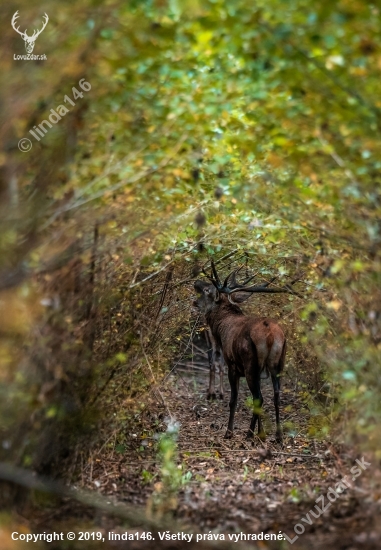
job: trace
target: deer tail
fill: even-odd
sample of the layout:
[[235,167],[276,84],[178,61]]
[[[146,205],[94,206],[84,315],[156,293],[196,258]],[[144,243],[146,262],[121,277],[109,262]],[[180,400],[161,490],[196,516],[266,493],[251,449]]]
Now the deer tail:
[[281,372],[283,371],[285,364],[286,355],[287,343],[285,339],[282,350],[282,352],[278,367],[278,371]]
[[261,379],[267,379],[269,376],[269,372],[268,367],[266,363],[266,361],[261,363],[260,364],[257,348],[255,342],[251,339],[252,350],[253,354],[253,359],[255,366],[256,364],[259,371],[259,375]]

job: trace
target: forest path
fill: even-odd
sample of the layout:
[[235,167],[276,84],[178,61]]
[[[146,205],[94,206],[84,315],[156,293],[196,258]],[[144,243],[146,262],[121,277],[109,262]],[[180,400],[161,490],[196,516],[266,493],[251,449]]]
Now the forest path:
[[[199,364],[196,370],[181,367],[173,371],[160,388],[160,405],[157,392],[152,392],[149,406],[135,419],[134,430],[135,445],[130,445],[124,454],[99,455],[91,469],[91,479],[84,480],[84,484],[90,486],[95,482],[104,494],[114,495],[118,500],[146,506],[154,490],[160,490],[160,463],[155,446],[155,433],[164,428],[170,417],[179,423],[177,462],[181,463],[187,482],[179,489],[176,519],[195,532],[246,533],[286,533],[291,539],[295,536],[294,525],[301,524],[297,531],[305,530],[292,547],[315,549],[334,546],[337,550],[374,549],[379,548],[380,534],[378,530],[374,499],[365,487],[367,474],[360,475],[320,517],[307,516],[319,495],[325,498],[317,503],[320,507],[328,505],[327,492],[345,476],[351,481],[350,470],[358,457],[352,456],[348,449],[337,449],[327,441],[317,441],[308,436],[313,420],[309,410],[301,401],[290,380],[285,379],[281,398],[281,413],[285,431],[283,447],[275,442],[275,420],[271,380],[262,380],[267,441],[248,442],[245,437],[250,421],[251,411],[244,402],[249,395],[245,379],[241,381],[234,436],[231,440],[224,440],[229,410],[229,394],[228,383],[225,375],[225,399],[211,402],[206,400],[208,373],[206,365]],[[260,548],[286,548],[288,543],[260,542]]]
[[[356,460],[342,449],[336,449],[327,441],[317,441],[308,436],[312,421],[309,410],[302,402],[289,381],[284,381],[281,402],[281,409],[285,433],[283,447],[275,442],[275,416],[271,380],[262,380],[262,388],[267,438],[265,443],[256,438],[253,444],[245,439],[252,413],[245,402],[250,393],[245,380],[241,380],[234,435],[231,440],[224,440],[229,411],[229,398],[228,383],[225,379],[225,399],[213,402],[206,401],[207,377],[199,370],[193,375],[182,373],[166,391],[166,399],[172,404],[171,412],[180,423],[178,444],[180,457],[196,483],[188,483],[181,497],[177,516],[190,520],[204,531],[255,533],[274,533],[285,532],[291,539],[295,536],[294,527],[299,522],[306,530],[292,546],[303,548],[322,548],[326,545],[349,550],[358,547],[379,548],[379,535],[373,530],[369,511],[363,502],[364,496],[360,477],[354,481],[350,470]],[[352,482],[353,488],[348,488],[318,519],[310,515],[312,526],[301,520],[315,506],[315,500],[322,495],[325,499],[319,502],[320,507],[330,503],[326,497],[329,487],[333,488],[345,475]]]

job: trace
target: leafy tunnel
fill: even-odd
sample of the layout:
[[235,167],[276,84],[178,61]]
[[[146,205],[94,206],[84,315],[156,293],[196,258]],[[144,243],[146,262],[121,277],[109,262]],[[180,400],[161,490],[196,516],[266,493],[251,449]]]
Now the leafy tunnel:
[[[381,297],[380,292],[380,196],[379,7],[353,0],[313,3],[307,0],[258,2],[211,0],[104,2],[85,0],[64,3],[54,0],[35,6],[24,0],[0,6],[4,54],[0,61],[5,78],[0,90],[0,464],[1,548],[23,548],[22,541],[10,541],[11,532],[77,528],[165,530],[184,529],[202,534],[291,532],[296,524],[304,529],[295,547],[377,547],[379,502]],[[244,380],[240,391],[236,434],[228,444],[222,439],[228,416],[229,386],[224,372],[225,399],[207,401],[208,366],[204,319],[193,309],[194,281],[210,269],[212,259],[223,276],[240,267],[239,277],[294,285],[297,294],[254,295],[243,305],[244,313],[275,318],[285,330],[288,348],[280,407],[286,440],[281,448],[274,440],[273,398],[268,380],[262,379],[267,442],[250,445],[242,439],[253,406]],[[300,523],[301,512],[333,485],[364,455],[372,465],[332,508],[328,522]],[[25,45],[11,23],[17,11],[19,27],[41,29],[33,51],[47,59],[23,59]],[[56,548],[81,548],[78,540]],[[149,545],[149,541],[136,538],[131,546]],[[178,539],[160,543],[177,548]],[[284,548],[281,539],[268,547]]]

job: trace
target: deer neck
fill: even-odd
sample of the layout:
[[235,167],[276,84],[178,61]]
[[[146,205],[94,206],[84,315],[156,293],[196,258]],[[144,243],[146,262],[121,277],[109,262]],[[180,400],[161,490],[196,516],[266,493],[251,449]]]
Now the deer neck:
[[232,304],[229,302],[225,302],[218,305],[213,309],[206,314],[206,320],[211,330],[214,337],[221,343],[221,336],[226,333],[234,320],[238,317],[244,316],[244,314],[240,308],[236,305]]

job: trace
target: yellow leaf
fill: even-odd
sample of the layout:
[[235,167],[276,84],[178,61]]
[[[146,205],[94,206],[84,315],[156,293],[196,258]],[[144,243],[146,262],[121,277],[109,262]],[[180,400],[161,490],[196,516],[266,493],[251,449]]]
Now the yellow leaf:
[[327,307],[330,309],[333,309],[334,311],[338,311],[340,308],[342,304],[341,303],[339,300],[334,300],[327,303]]
[[280,166],[281,165],[283,161],[281,157],[274,153],[269,153],[267,157],[267,161],[275,168]]

